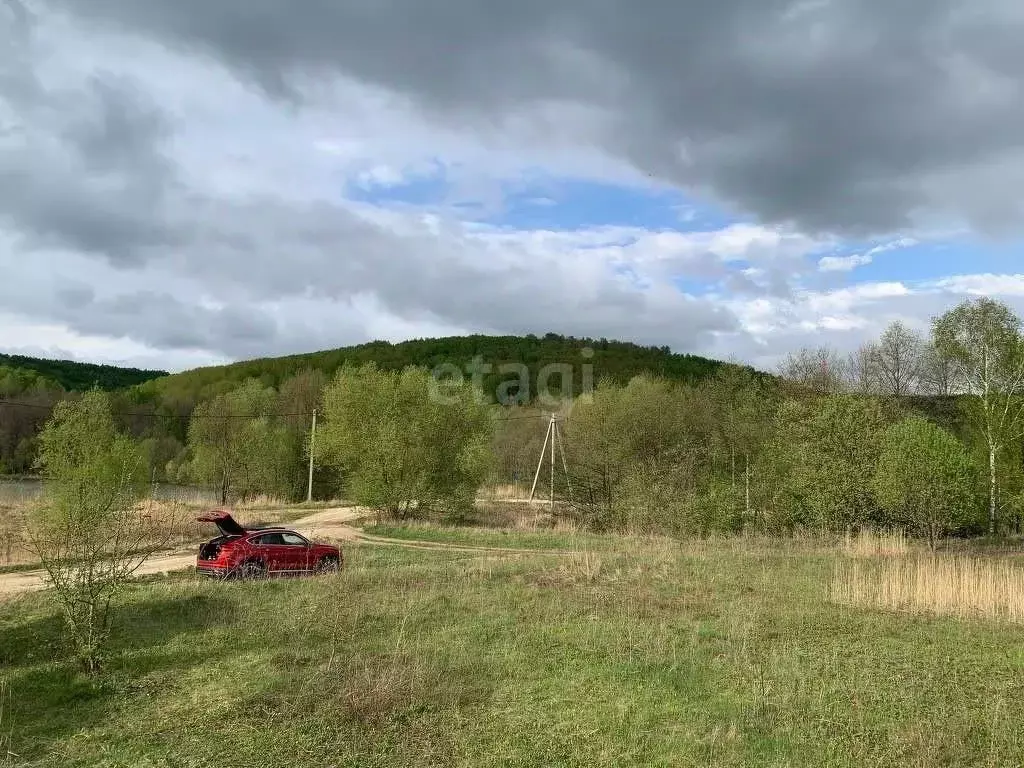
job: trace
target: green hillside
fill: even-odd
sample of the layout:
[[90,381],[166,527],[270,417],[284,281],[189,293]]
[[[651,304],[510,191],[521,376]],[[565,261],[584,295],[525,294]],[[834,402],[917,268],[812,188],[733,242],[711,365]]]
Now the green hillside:
[[471,365],[475,358],[491,369],[481,374],[485,392],[493,393],[501,383],[517,377],[516,373],[502,372],[501,365],[523,364],[529,370],[531,393],[537,393],[537,380],[547,365],[567,365],[572,367],[575,391],[579,392],[585,375],[592,376],[595,384],[605,378],[623,383],[639,373],[652,373],[691,383],[705,379],[727,364],[698,356],[672,353],[668,347],[645,347],[633,343],[547,334],[543,336],[492,336],[480,335],[414,340],[397,343],[377,341],[350,347],[297,355],[252,360],[221,366],[200,368],[147,382],[135,390],[141,400],[201,400],[249,379],[259,379],[267,386],[278,387],[281,382],[302,371],[312,369],[331,376],[345,364],[375,363],[384,369],[397,370],[412,365],[432,368],[444,364],[455,365],[469,378]]
[[20,372],[28,373],[28,377],[40,379],[51,385],[55,384],[67,391],[83,391],[96,387],[106,390],[124,389],[162,376],[166,376],[166,372],[77,362],[62,360],[54,360],[14,355],[0,354],[0,368],[6,369],[7,373]]

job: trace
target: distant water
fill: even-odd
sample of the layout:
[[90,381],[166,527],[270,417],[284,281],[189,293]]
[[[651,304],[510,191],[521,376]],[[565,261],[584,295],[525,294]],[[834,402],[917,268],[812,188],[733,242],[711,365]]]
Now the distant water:
[[[214,489],[192,486],[168,484],[154,484],[152,488],[152,495],[155,499],[170,501],[179,501],[200,504],[206,503],[215,504],[219,502],[219,493]],[[38,498],[42,492],[42,481],[30,479],[6,479],[0,478],[0,504],[6,504],[10,505],[22,503]]]

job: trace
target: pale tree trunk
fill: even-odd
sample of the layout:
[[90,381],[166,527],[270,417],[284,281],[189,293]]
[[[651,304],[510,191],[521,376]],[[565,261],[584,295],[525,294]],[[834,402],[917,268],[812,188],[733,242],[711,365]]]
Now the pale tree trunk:
[[994,535],[996,528],[997,500],[997,492],[996,447],[991,441],[989,444],[989,479],[990,483],[989,494],[989,535]]
[[983,352],[983,368],[984,372],[983,395],[983,406],[985,417],[987,442],[989,450],[989,478],[990,482],[989,495],[989,535],[995,535],[997,504],[997,480],[996,457],[997,450],[996,437],[993,430],[993,420],[992,403],[990,397],[990,356],[989,351],[986,346]]
[[745,513],[748,520],[749,520],[751,513],[751,501],[750,478],[749,455],[745,455],[745,469],[744,473],[745,497]]

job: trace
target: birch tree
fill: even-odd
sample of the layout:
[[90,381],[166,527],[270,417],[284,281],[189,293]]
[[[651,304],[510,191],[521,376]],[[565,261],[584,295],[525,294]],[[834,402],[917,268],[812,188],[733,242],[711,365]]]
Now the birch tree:
[[967,410],[983,436],[987,448],[989,469],[989,533],[994,535],[997,525],[999,498],[998,464],[1000,455],[1009,442],[1024,436],[1024,342],[1021,335],[1021,321],[1007,305],[988,298],[980,298],[973,301],[965,301],[935,320],[933,324],[934,343],[941,357],[954,363],[957,376],[973,400],[969,402]]

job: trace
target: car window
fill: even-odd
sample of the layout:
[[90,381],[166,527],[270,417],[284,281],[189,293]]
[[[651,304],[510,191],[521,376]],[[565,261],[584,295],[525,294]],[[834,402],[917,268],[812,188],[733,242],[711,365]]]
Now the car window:
[[307,543],[304,538],[296,534],[287,532],[281,534],[282,539],[284,544],[289,545],[298,545],[305,546]]
[[253,539],[253,543],[259,545],[279,545],[284,543],[280,533],[266,533],[268,534],[263,534]]

